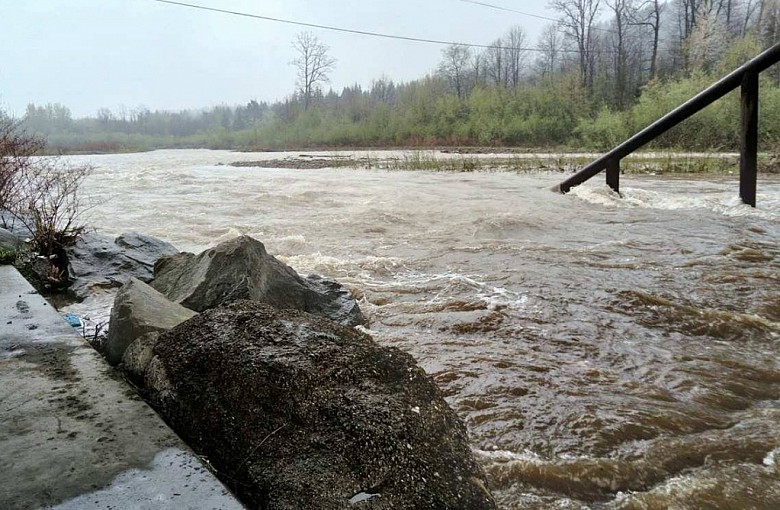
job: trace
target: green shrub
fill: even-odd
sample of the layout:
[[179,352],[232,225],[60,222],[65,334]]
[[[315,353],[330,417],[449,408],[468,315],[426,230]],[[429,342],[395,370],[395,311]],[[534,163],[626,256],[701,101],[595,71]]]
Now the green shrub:
[[12,264],[15,262],[17,254],[16,250],[13,249],[0,247],[0,265],[5,264]]
[[576,130],[576,134],[584,146],[600,150],[609,150],[623,141],[629,136],[629,130],[625,121],[625,116],[618,112],[613,112],[605,107],[600,110],[595,119],[581,119]]

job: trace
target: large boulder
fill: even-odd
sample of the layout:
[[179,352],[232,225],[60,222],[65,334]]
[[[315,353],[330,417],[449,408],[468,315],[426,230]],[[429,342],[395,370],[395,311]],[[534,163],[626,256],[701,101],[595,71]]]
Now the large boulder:
[[243,299],[266,303],[280,309],[289,308],[300,310],[326,317],[343,324],[353,326],[366,323],[356,301],[344,287],[337,283],[314,276],[304,279],[291,268],[268,253],[261,242],[247,236],[241,236],[222,243],[198,255],[182,253],[159,260],[154,266],[154,278],[151,285],[170,299],[186,307],[199,312]]
[[293,310],[280,310],[258,302],[240,301],[221,308],[209,310],[153,339],[151,357],[146,344],[139,347],[147,397],[180,436],[205,456],[250,508],[329,510],[356,507],[376,509],[495,509],[483,472],[472,456],[465,428],[447,404],[435,384],[408,354],[394,348],[380,347],[369,336],[319,317]]
[[93,288],[109,288],[121,286],[133,276],[147,283],[153,278],[154,263],[160,258],[180,253],[171,244],[153,237],[133,232],[122,234],[115,239],[96,233],[86,233],[72,246],[67,248],[66,252],[69,264],[68,269],[71,281],[69,292],[79,299],[85,299]]
[[110,316],[108,335],[103,349],[103,353],[108,361],[114,365],[121,361],[126,349],[138,338],[148,333],[165,331],[193,317],[196,313],[171,301],[148,285],[135,278],[131,278],[117,293]]

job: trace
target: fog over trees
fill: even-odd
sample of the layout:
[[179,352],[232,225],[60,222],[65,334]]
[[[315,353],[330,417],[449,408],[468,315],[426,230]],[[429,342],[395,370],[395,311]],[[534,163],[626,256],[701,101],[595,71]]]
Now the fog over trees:
[[[288,97],[272,104],[254,101],[238,106],[221,106],[195,111],[151,111],[143,107],[102,109],[90,118],[74,119],[63,105],[28,105],[24,121],[30,130],[48,136],[50,144],[63,150],[127,150],[163,147],[274,148],[333,146],[508,145],[604,149],[663,115],[730,70],[780,40],[780,0],[550,0],[560,22],[547,25],[537,41],[530,41],[520,25],[498,35],[485,49],[456,44],[442,48],[440,64],[430,74],[409,83],[395,83],[390,77],[378,77],[369,86],[351,85],[337,91],[323,88],[337,61],[323,41],[309,32],[299,34],[291,45],[299,80]],[[738,101],[733,93],[658,140],[659,146],[730,149],[738,145]],[[761,127],[763,144],[780,141],[780,65],[762,74]]]

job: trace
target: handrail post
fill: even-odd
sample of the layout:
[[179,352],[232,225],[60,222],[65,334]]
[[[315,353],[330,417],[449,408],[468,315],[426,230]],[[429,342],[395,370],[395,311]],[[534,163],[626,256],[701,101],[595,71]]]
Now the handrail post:
[[758,75],[780,61],[780,41],[771,47],[733,71],[656,121],[649,125],[556,186],[553,190],[564,193],[588,180],[609,166],[612,170],[608,170],[607,184],[617,192],[619,185],[619,161],[627,156],[738,87],[742,86],[742,118],[740,180],[740,195],[744,203],[755,206],[756,194],[758,125]]
[[620,168],[620,158],[615,157],[608,160],[606,167],[606,183],[615,193],[619,194]]
[[740,164],[740,197],[745,204],[756,207],[757,165],[759,81],[757,72],[747,72],[744,76],[741,87],[741,132],[740,143],[741,147]]

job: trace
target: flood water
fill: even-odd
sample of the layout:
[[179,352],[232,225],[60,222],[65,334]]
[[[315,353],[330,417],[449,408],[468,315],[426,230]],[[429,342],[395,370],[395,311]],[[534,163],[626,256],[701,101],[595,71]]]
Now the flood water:
[[[89,212],[89,223],[105,234],[136,230],[162,238],[185,250],[197,252],[238,234],[250,234],[300,273],[316,272],[343,282],[357,295],[376,341],[410,352],[445,392],[448,401],[467,424],[475,452],[485,468],[501,508],[599,508],[642,509],[683,508],[780,509],[780,179],[760,176],[757,210],[738,204],[736,178],[623,176],[624,199],[614,196],[599,179],[564,196],[549,191],[562,175],[499,172],[447,173],[341,169],[314,170],[237,168],[217,164],[281,156],[210,151],[159,151],[148,154],[72,157],[71,162],[92,162],[97,168],[85,189],[101,202]],[[100,316],[105,295],[75,306]]]

